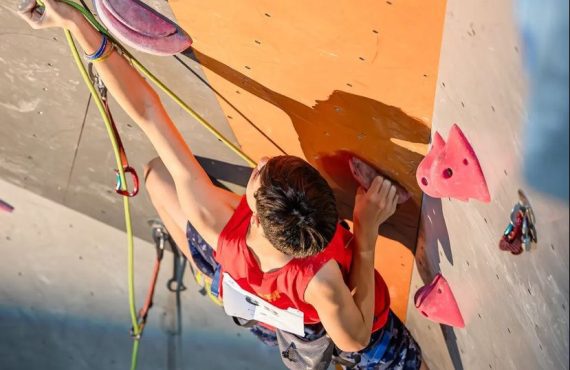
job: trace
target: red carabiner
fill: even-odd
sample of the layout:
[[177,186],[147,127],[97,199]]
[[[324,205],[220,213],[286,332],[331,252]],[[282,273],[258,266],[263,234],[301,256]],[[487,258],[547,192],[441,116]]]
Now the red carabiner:
[[137,195],[139,190],[139,180],[138,176],[136,172],[131,166],[126,166],[123,168],[125,173],[129,173],[133,181],[133,191],[131,192],[125,189],[125,190],[121,189],[122,185],[119,171],[115,170],[117,177],[117,182],[115,190],[120,195],[129,197],[133,197]]

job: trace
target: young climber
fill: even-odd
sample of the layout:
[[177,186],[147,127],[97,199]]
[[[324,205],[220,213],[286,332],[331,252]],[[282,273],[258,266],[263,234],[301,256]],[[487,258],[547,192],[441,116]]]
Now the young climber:
[[116,100],[145,133],[160,156],[145,167],[146,186],[153,204],[174,240],[190,261],[200,255],[233,280],[243,289],[282,309],[294,308],[302,311],[306,337],[302,338],[277,330],[284,363],[291,368],[325,369],[333,357],[344,366],[360,369],[411,369],[426,368],[421,359],[421,351],[407,330],[389,308],[388,290],[382,278],[374,268],[375,245],[378,227],[395,212],[398,200],[396,188],[388,180],[376,177],[367,192],[361,187],[356,194],[353,235],[339,225],[337,209],[332,191],[326,182],[313,167],[299,157],[285,156],[263,159],[253,171],[243,197],[214,186],[167,114],[157,94],[109,42],[103,51],[104,38],[76,9],[55,0],[45,0],[45,9],[39,7],[34,0],[24,0],[19,7],[19,15],[34,29],[58,27],[70,30],[88,56],[99,51],[102,58],[94,61],[97,71]]

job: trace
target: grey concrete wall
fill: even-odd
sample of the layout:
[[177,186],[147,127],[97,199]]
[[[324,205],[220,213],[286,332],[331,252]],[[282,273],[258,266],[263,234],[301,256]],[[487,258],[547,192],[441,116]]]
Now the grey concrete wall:
[[[124,229],[121,198],[114,193],[115,176],[113,171],[115,164],[111,146],[102,120],[93,102],[87,107],[89,93],[71,57],[63,32],[59,30],[34,31],[12,13],[16,0],[0,3],[0,157],[0,177],[12,183],[118,228]],[[235,138],[211,90],[185,67],[172,58],[160,58],[135,53],[144,64],[226,136],[235,142]],[[195,154],[215,161],[206,161],[207,168],[215,173],[220,173],[215,169],[222,167],[227,180],[225,184],[238,191],[241,187],[231,185],[242,177],[245,163],[165,96],[161,95],[169,112]],[[139,128],[112,101],[112,109],[131,164],[142,177],[142,166],[157,154]],[[144,190],[131,201],[135,232],[138,236],[149,239],[146,220],[155,214]],[[169,16],[173,16],[166,2],[151,1],[147,3]],[[201,67],[186,57],[181,57],[196,74],[202,75]],[[9,199],[9,194],[0,194],[0,198]]]
[[[0,179],[0,194],[10,194],[15,211],[11,214],[0,211],[0,370],[27,370],[32,369],[55,370],[124,370],[130,368],[131,339],[129,335],[130,317],[128,313],[126,239],[124,232]],[[173,277],[172,253],[166,253],[159,276],[154,303],[141,341],[138,366],[138,370],[219,369],[284,369],[276,349],[267,347],[250,334],[247,329],[237,327],[222,309],[200,294],[187,269],[183,280],[188,290],[181,292],[178,306],[176,296],[165,288],[167,281]],[[135,295],[138,309],[143,303],[155,258],[154,246],[143,240],[135,238]]]
[[[422,227],[412,285],[412,294],[441,271],[451,285],[466,322],[466,329],[455,329],[430,322],[417,313],[410,299],[408,324],[422,345],[428,362],[433,369],[516,369],[520,370],[551,369],[568,369],[568,308],[569,218],[568,205],[534,192],[523,182],[519,168],[522,149],[522,124],[525,117],[525,81],[521,58],[522,49],[515,26],[511,2],[449,0],[445,25],[432,130],[437,130],[446,138],[452,123],[458,123],[472,143],[485,173],[493,201],[488,205],[473,201],[466,203],[454,200],[425,198],[422,213]],[[537,251],[516,256],[498,249],[498,241],[507,224],[510,211],[516,201],[519,187],[527,192],[536,213],[539,242]]]

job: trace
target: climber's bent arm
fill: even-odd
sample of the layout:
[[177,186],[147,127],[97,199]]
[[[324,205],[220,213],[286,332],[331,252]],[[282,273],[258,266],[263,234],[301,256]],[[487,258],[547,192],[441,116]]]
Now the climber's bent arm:
[[[158,153],[174,180],[181,205],[186,216],[210,245],[216,246],[218,236],[233,212],[233,209],[239,200],[239,196],[214,186],[165,110],[157,93],[124,57],[118,52],[113,52],[108,58],[95,64],[98,72],[110,92],[120,105],[145,133]],[[67,26],[87,54],[92,54],[101,46],[102,36],[79,12],[75,12]]]

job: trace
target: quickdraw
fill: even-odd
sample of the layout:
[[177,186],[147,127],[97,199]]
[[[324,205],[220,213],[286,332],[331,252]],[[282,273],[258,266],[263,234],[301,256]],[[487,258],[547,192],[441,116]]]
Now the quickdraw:
[[133,197],[137,195],[139,190],[139,178],[136,170],[129,165],[126,153],[112,114],[109,107],[107,95],[108,91],[103,81],[96,72],[93,67],[93,63],[88,63],[88,71],[91,81],[98,91],[104,106],[105,112],[110,121],[113,134],[117,141],[123,172],[130,174],[133,184],[133,190],[129,192],[128,186],[121,181],[121,175],[119,170],[115,170],[116,176],[116,182],[115,191],[120,195],[129,197]]
[[525,251],[529,252],[535,248],[538,241],[537,232],[535,226],[535,215],[528,199],[523,191],[518,190],[519,200],[512,209],[510,217],[510,221],[505,230],[499,242],[499,248],[505,251],[509,251],[514,255],[518,255]]
[[155,243],[156,256],[149,286],[144,304],[138,313],[137,321],[139,330],[135,333],[135,328],[131,327],[130,333],[133,338],[140,339],[143,333],[147,320],[149,311],[153,304],[154,294],[162,260],[164,255],[165,243],[170,238],[164,226],[160,222],[154,221],[149,222],[152,229],[152,236]]

